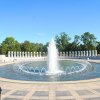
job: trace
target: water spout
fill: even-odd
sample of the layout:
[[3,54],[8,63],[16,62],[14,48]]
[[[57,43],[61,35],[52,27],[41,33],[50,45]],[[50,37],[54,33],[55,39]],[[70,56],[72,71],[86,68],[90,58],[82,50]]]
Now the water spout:
[[47,60],[48,58],[47,64],[48,62],[48,72],[46,73],[50,74],[54,74],[61,73],[60,68],[59,70],[58,57],[58,51],[56,47],[56,44],[53,38],[52,38],[51,42],[49,44],[48,49],[47,47],[48,51],[48,56]]

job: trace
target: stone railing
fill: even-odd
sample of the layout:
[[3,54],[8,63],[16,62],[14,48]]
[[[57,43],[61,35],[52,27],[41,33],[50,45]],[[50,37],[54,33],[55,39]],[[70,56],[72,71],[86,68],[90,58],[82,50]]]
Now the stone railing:
[[[16,51],[18,52],[12,51],[8,51],[8,57],[11,58],[28,58],[41,57],[46,57],[47,55],[47,53],[45,52],[20,52]],[[58,55],[62,57],[62,56],[66,57],[64,56],[69,57],[86,57],[84,56],[90,57],[97,56],[97,50],[90,50],[88,51],[70,51],[62,52],[58,52]]]
[[8,57],[13,58],[27,58],[38,57],[42,57],[46,56],[46,53],[44,52],[20,52],[16,51],[18,52],[14,51],[8,51]]
[[63,52],[59,52],[59,56],[65,56],[72,57],[76,57],[89,56],[97,56],[97,50],[90,50],[88,51],[69,51]]

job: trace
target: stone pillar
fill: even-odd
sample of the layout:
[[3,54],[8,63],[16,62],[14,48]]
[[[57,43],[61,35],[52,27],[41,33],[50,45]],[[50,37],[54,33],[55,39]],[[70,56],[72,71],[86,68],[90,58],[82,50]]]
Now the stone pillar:
[[81,55],[81,50],[80,52],[80,57]]
[[18,52],[20,53],[19,55],[20,59],[22,56],[22,52]]
[[25,56],[27,59],[27,52],[25,52]]
[[41,56],[41,52],[39,52],[40,58]]
[[44,56],[46,56],[46,52],[44,52]]
[[76,50],[74,55],[75,55],[76,58],[77,54],[77,52]]
[[60,56],[62,56],[62,52],[60,52]]
[[72,51],[70,51],[70,55],[72,58]]
[[30,57],[30,52],[28,52],[28,57]]
[[40,52],[41,57],[43,57],[43,52]]
[[75,54],[76,52],[74,50],[74,58],[76,55]]
[[91,56],[91,50],[89,50],[89,56]]
[[74,51],[74,55],[76,58],[76,51]]
[[88,51],[86,51],[86,56],[88,56]]
[[16,50],[14,53],[14,58],[16,58]]
[[66,56],[68,56],[68,52],[66,52]]
[[71,52],[71,58],[72,56],[72,50]]
[[80,53],[79,53],[81,57],[81,52],[82,51],[79,51]]
[[94,50],[92,50],[92,56],[94,56]]
[[83,56],[85,56],[85,51],[83,51]]
[[37,58],[39,55],[37,51],[36,56]]
[[35,51],[34,53],[34,57],[37,57],[35,55]]
[[83,56],[83,51],[80,51],[80,56]]
[[79,55],[78,54],[78,50],[77,53],[77,58]]
[[19,56],[20,58],[20,54],[21,54],[19,51]]
[[96,57],[97,55],[97,49],[96,51]]
[[65,56],[65,52],[63,52],[63,56]]
[[24,56],[24,52],[22,52],[22,59]]
[[13,58],[13,51],[11,51],[11,58]]
[[97,56],[97,50],[95,50],[95,56]]
[[33,56],[31,51],[30,54],[31,59]]
[[71,57],[73,57],[73,51],[71,51]]
[[80,56],[80,51],[78,51],[78,56]]
[[32,52],[32,57],[34,57],[34,52]]
[[8,56],[10,59],[11,55],[10,57],[11,53],[10,50],[9,52],[8,50]]
[[71,58],[71,51],[69,51],[69,55]]
[[63,56],[63,52],[59,52],[59,56]]
[[19,56],[19,52],[17,50],[17,59]]
[[63,53],[62,51],[62,55],[63,57]]
[[80,52],[80,57],[81,55],[81,50]]
[[72,51],[73,58],[75,55],[75,51]]
[[41,56],[44,57],[44,52],[41,52]]

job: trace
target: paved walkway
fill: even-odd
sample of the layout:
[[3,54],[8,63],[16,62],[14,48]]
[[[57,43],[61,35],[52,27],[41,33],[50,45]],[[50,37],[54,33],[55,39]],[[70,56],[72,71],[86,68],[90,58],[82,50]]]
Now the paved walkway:
[[100,81],[98,80],[99,81],[92,82],[76,83],[69,83],[71,84],[65,83],[57,83],[53,84],[48,83],[48,84],[43,83],[42,85],[42,83],[38,84],[28,84],[16,83],[4,82],[0,81],[0,85],[2,88],[1,100],[100,100]]

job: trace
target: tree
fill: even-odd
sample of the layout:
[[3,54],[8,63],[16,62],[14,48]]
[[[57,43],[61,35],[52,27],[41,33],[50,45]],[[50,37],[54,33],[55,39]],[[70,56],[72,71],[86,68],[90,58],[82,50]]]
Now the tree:
[[47,52],[47,48],[49,44],[49,42],[47,42],[43,47],[43,52]]
[[80,36],[79,35],[75,35],[74,38],[74,43],[77,45],[81,44],[80,43]]
[[26,50],[26,52],[30,52],[31,50],[31,43],[30,42],[26,40],[27,41],[23,41],[25,42],[21,44],[21,50],[25,52]]
[[37,52],[43,52],[43,45],[44,44],[40,43],[35,44],[37,45]]
[[23,41],[25,42],[21,44],[21,51],[23,51],[26,52],[24,51],[29,52],[43,52],[43,44],[41,43],[32,43],[26,40],[27,41]]
[[8,37],[2,42],[3,46],[5,43],[7,46],[8,51],[14,51],[15,49],[15,39],[12,37]]
[[56,40],[57,46],[59,51],[66,51],[67,49],[67,47],[69,43],[70,38],[67,33],[63,32],[61,32],[59,36],[58,34],[55,38],[55,42]]
[[37,52],[37,48],[35,43],[31,43],[30,51],[33,52]]
[[1,47],[1,54],[5,54],[4,55],[8,53],[8,45],[4,43],[3,43]]
[[15,51],[21,51],[21,47],[19,42],[17,41],[15,41]]
[[5,38],[5,39],[1,44],[1,54],[7,54],[9,50],[10,51],[19,51],[20,49],[20,44],[17,42],[19,41],[17,41],[12,37],[9,37]]
[[71,44],[70,42],[70,49],[73,50],[80,50],[80,36],[76,35],[74,36],[74,40]]
[[84,32],[82,36],[81,34],[81,39],[83,43],[85,51],[86,50],[91,50],[96,49],[96,37],[94,36],[95,35],[88,32],[85,32],[85,34]]

